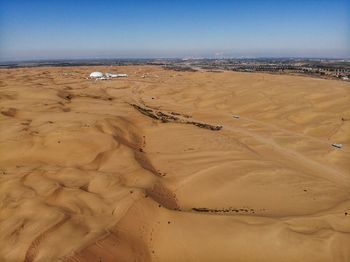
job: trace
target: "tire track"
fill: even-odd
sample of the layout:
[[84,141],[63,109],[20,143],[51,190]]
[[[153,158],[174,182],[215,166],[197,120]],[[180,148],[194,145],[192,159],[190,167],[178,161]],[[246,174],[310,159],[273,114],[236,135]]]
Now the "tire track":
[[311,171],[311,173],[330,181],[338,183],[345,184],[349,182],[349,178],[347,174],[334,168],[306,157],[298,152],[290,149],[285,148],[276,143],[273,139],[265,137],[241,127],[237,127],[226,126],[225,128],[230,131],[234,133],[238,132],[246,135],[252,138],[268,147],[271,151],[270,155],[278,154],[280,161],[284,161],[288,160],[289,164],[295,163],[302,167],[306,170]]
[[41,243],[47,236],[47,235],[51,233],[57,229],[69,220],[70,216],[65,214],[63,219],[62,219],[54,225],[42,233],[34,239],[28,248],[26,252],[24,262],[33,262],[35,259],[39,251],[39,247]]

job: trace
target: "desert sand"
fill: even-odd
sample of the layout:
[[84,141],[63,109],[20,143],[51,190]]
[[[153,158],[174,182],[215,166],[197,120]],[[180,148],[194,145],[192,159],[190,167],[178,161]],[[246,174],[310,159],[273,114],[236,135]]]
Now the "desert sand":
[[[107,67],[24,68],[0,69],[0,261],[105,261],[318,261],[350,261],[350,83],[297,76],[225,72],[178,72],[151,66]],[[86,78],[93,71],[127,73],[129,78],[97,81]],[[343,144],[341,149],[333,147],[332,143]]]

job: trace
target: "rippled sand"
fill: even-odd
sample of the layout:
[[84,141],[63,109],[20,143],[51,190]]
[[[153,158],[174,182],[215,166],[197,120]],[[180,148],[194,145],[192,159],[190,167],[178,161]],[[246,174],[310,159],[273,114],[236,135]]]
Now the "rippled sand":
[[[158,67],[89,67],[0,69],[0,261],[279,261],[350,261],[350,83],[291,76],[225,72],[221,73],[168,71]],[[90,71],[129,73],[128,78],[105,81],[95,81],[86,78]],[[344,146],[340,149],[332,147],[331,143],[340,143]]]

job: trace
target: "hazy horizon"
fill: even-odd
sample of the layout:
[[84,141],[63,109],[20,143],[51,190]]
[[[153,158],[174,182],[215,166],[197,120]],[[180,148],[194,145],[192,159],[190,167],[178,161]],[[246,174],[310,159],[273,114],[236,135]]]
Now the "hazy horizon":
[[0,61],[52,59],[157,58],[192,58],[273,57],[350,58],[350,35],[349,31],[350,17],[350,6],[349,1],[310,0],[306,1],[216,1],[101,1],[97,2],[83,1],[54,1],[46,2],[37,0],[29,1],[1,1],[0,10]]

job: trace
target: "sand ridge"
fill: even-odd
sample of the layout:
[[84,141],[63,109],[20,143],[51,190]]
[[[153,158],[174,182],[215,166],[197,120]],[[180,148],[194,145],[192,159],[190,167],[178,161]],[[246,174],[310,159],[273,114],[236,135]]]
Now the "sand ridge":
[[[316,81],[310,78],[295,76],[225,72],[177,72],[154,66],[124,67],[77,67],[0,69],[0,260],[11,261],[350,261],[350,176],[350,83],[328,80]],[[105,81],[96,81],[85,78],[94,70],[128,73],[128,78]],[[340,143],[344,146],[340,149],[332,147],[331,143]]]

